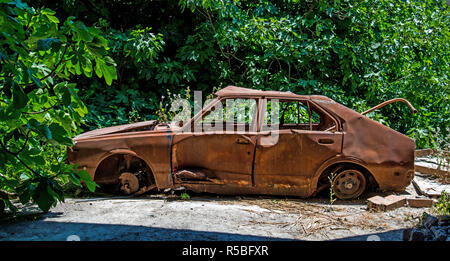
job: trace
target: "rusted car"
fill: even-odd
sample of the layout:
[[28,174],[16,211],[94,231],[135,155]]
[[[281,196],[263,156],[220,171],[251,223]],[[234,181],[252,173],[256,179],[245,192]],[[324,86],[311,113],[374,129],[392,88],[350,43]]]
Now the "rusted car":
[[[414,107],[406,100],[399,98],[385,102],[363,113],[359,113],[342,105],[327,97],[315,95],[298,95],[291,92],[265,91],[229,86],[215,93],[216,98],[187,121],[176,124],[160,123],[156,120],[99,129],[84,133],[74,138],[75,145],[68,149],[68,161],[86,170],[99,185],[115,185],[127,194],[139,194],[152,190],[184,189],[196,192],[204,192],[220,194],[259,194],[310,197],[332,185],[335,195],[341,199],[357,198],[367,189],[378,188],[384,191],[403,191],[414,177],[414,140],[365,116],[369,112],[392,102],[403,101],[415,112]],[[240,99],[245,109],[245,117],[234,116],[228,101]],[[210,119],[217,114],[232,114],[227,121],[220,125]],[[279,109],[278,119],[270,119],[276,103]]]

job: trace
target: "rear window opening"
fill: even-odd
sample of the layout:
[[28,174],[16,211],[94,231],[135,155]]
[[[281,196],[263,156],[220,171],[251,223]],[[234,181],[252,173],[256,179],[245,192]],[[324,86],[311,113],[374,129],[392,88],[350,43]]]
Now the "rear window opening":
[[336,123],[331,117],[318,108],[312,103],[308,101],[294,100],[287,100],[267,99],[266,108],[264,115],[262,131],[271,130],[279,128],[280,130],[287,129],[293,129],[311,131],[327,131],[335,127]]

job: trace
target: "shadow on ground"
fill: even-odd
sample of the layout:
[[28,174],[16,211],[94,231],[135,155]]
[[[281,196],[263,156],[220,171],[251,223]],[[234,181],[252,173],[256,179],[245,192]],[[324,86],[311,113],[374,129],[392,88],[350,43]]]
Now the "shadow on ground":
[[[187,229],[174,229],[154,227],[139,226],[84,223],[56,222],[48,221],[38,221],[30,222],[25,221],[10,225],[3,226],[0,235],[0,241],[79,241],[119,241],[298,241],[292,239],[239,234],[237,233],[230,233],[203,231],[198,231]],[[396,241],[401,240],[402,229],[385,232],[348,237],[332,240],[330,241]]]
[[198,231],[186,229],[175,229],[141,226],[100,224],[40,221],[32,222],[21,222],[11,225],[2,227],[0,234],[0,241],[62,241],[80,239],[80,241],[294,241],[291,239],[277,238],[229,233],[202,231]]

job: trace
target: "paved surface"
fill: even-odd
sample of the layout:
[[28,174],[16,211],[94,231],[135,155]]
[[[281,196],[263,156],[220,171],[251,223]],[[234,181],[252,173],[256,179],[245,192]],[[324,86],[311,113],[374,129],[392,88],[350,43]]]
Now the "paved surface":
[[[219,197],[208,195],[194,195],[190,200],[181,200],[179,196],[161,194],[157,195],[148,195],[137,198],[108,198],[68,199],[45,214],[39,214],[39,210],[33,205],[24,207],[26,215],[1,223],[0,240],[151,240],[240,240],[245,241],[288,240],[401,240],[402,229],[415,225],[426,208],[417,209],[406,207],[383,213],[372,213],[367,210],[365,199],[352,201],[336,201],[331,208],[326,197],[309,199],[257,197]],[[407,193],[413,189],[408,187]]]

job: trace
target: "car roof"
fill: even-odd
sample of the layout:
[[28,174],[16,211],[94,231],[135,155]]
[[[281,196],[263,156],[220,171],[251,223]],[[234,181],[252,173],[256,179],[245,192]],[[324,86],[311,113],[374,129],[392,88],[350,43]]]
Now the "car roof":
[[242,97],[251,98],[266,97],[284,99],[282,98],[291,99],[295,99],[310,100],[318,104],[329,112],[343,119],[348,120],[351,118],[356,117],[362,116],[357,112],[343,105],[338,103],[332,99],[326,96],[320,95],[300,95],[293,93],[289,91],[281,92],[283,91],[266,91],[246,88],[234,86],[228,86],[216,92],[215,95],[219,98],[237,98]]
[[313,95],[300,95],[293,93],[289,91],[266,91],[253,89],[234,86],[228,86],[216,92],[215,94],[218,98],[229,97],[269,97],[288,98],[292,98],[309,99],[313,98],[320,99],[330,100],[327,96]]

